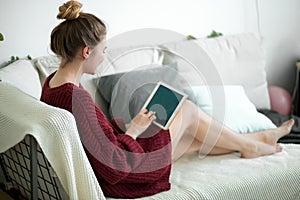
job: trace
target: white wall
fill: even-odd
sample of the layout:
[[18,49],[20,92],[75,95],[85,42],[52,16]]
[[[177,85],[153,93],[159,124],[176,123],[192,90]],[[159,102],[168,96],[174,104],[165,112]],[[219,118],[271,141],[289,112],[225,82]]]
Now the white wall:
[[266,69],[268,77],[269,84],[276,84],[284,87],[290,91],[293,89],[295,80],[296,69],[295,62],[300,56],[300,28],[299,24],[300,14],[299,10],[300,8],[300,0],[259,0],[259,4],[258,4],[260,16],[260,22],[259,20],[261,34],[265,37],[265,43],[267,58],[267,65]]
[[[265,39],[265,43],[267,55],[267,67],[268,79],[271,84],[275,84],[283,86],[291,91],[294,83],[295,70],[294,63],[298,56],[300,57],[300,34],[298,35],[300,28],[296,25],[300,14],[297,9],[300,8],[300,0],[256,0],[247,0],[243,1],[239,0],[140,0],[99,0],[95,1],[85,0],[81,0],[84,6],[82,10],[96,14],[109,24],[108,38],[130,30],[142,28],[160,28],[178,32],[184,35],[192,34],[197,37],[204,37],[214,30],[227,34],[231,34],[243,32],[260,32]],[[49,41],[50,33],[54,26],[60,22],[56,17],[58,11],[58,7],[66,1],[60,0],[28,0],[24,1],[16,0],[0,0],[2,3],[0,9],[0,32],[4,34],[5,38],[5,42],[0,42],[0,62],[6,61],[13,55],[17,55],[23,57],[29,54],[33,57],[47,55],[50,53],[49,46]]]

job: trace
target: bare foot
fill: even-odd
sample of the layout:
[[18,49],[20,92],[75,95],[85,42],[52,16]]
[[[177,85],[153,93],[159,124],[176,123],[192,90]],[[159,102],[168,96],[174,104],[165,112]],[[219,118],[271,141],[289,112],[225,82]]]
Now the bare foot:
[[267,144],[263,142],[256,142],[252,148],[251,147],[246,149],[244,152],[241,152],[241,157],[244,158],[255,158],[257,157],[271,155],[275,153],[280,152],[282,151],[282,147],[278,144],[274,145]]
[[282,147],[278,144],[276,144],[276,152],[281,152],[282,151]]
[[251,134],[244,134],[245,136],[253,139],[257,141],[260,141],[267,144],[272,145],[276,145],[279,139],[284,136],[290,133],[291,129],[294,124],[294,119],[290,119],[290,120],[285,121],[282,125],[276,128],[264,131],[258,132]]
[[264,142],[268,144],[275,145],[281,137],[282,137],[289,134],[291,130],[293,125],[294,125],[294,119],[290,119],[290,120],[285,121],[282,125],[277,128],[266,131],[265,132],[264,136],[263,141]]

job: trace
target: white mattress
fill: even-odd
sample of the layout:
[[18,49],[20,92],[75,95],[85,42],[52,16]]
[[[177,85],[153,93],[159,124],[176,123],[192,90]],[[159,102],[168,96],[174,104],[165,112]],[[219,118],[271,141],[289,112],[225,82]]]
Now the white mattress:
[[[265,200],[296,200],[300,199],[300,145],[292,144],[281,144],[283,147],[283,151],[274,155],[261,157],[253,159],[246,159],[240,158],[238,154],[231,154],[219,156],[209,156],[202,159],[196,154],[187,155],[181,158],[173,164],[171,175],[171,181],[172,185],[171,190],[159,193],[150,197],[140,198],[144,200],[153,199],[160,199],[165,200],[170,199],[175,200],[191,199],[242,200],[256,200],[260,199]],[[114,198],[107,198],[111,200]]]

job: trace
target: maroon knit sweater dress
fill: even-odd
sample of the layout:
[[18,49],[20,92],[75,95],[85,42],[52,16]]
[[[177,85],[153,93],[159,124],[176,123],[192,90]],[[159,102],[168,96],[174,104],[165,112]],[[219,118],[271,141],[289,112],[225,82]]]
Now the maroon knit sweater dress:
[[86,90],[71,83],[67,83],[58,87],[50,88],[49,83],[54,74],[53,72],[46,80],[43,87],[41,101],[53,106],[65,109],[73,113],[83,146],[100,185],[106,197],[123,198],[136,198],[155,194],[159,192],[169,190],[170,186],[169,178],[171,167],[171,144],[169,131],[160,130],[156,126],[152,125],[141,135],[135,140],[124,133],[125,127],[124,121],[121,119],[108,120]]

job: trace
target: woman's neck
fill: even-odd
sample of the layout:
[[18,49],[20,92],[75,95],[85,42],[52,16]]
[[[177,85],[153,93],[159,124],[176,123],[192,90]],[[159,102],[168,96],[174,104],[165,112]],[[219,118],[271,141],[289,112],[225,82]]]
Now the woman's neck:
[[83,73],[81,71],[81,64],[79,63],[71,62],[60,66],[55,74],[50,81],[49,84],[50,87],[57,87],[66,83],[72,83],[76,85],[77,86],[79,86],[80,80]]

